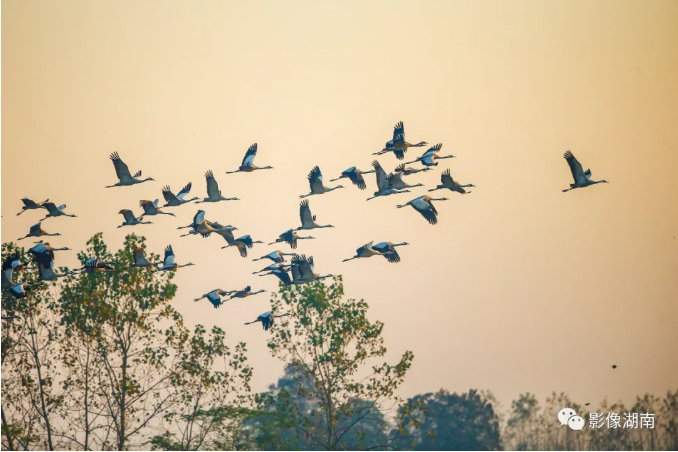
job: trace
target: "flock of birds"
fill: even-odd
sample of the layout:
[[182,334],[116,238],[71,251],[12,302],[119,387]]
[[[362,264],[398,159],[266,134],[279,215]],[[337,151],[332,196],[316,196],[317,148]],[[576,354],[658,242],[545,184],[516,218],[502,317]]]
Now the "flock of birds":
[[[2,290],[17,298],[24,298],[35,285],[73,274],[116,271],[117,262],[103,262],[94,257],[87,259],[82,268],[60,273],[55,270],[54,263],[55,251],[69,250],[69,248],[54,248],[42,241],[28,250],[38,270],[39,280],[34,286],[23,282],[13,282],[13,275],[29,266],[20,260],[19,252],[5,258],[2,264]],[[377,190],[366,200],[409,192],[415,187],[423,187],[422,183],[410,184],[403,177],[431,170],[439,164],[438,160],[454,158],[453,155],[439,155],[443,144],[436,144],[412,161],[401,164],[388,174],[377,160],[372,161],[372,170],[362,171],[354,166],[343,171],[340,176],[330,182],[348,179],[361,190],[368,188],[364,175],[375,173]],[[119,227],[152,224],[145,217],[175,214],[161,209],[177,207],[189,203],[212,203],[239,199],[224,197],[211,170],[205,173],[207,196],[201,200],[197,197],[187,198],[193,186],[190,182],[176,194],[167,185],[161,190],[166,203],[161,207],[158,200],[141,200],[139,204],[144,213],[137,217],[132,210],[124,209],[119,211],[125,220]],[[334,276],[316,274],[312,256],[276,250],[253,260],[271,260],[271,264],[254,274],[275,276],[285,285],[299,285]],[[198,210],[191,223],[177,229],[189,229],[181,237],[196,235],[207,237],[215,233],[227,242],[222,248],[236,247],[244,259],[253,245],[265,243],[254,239],[249,235],[235,236],[236,227],[206,220],[204,210]],[[300,202],[300,226],[281,233],[276,240],[268,244],[287,243],[293,251],[297,249],[299,240],[315,239],[311,236],[301,236],[296,232],[334,226],[318,224],[306,198]],[[42,221],[59,216],[77,217],[65,212],[66,204],[58,206],[48,200],[38,203],[24,197],[21,214],[29,210],[45,209],[48,213],[41,221],[31,227],[28,234],[18,240],[31,237],[58,236],[60,233],[49,233],[42,229]],[[194,263],[177,264],[172,246],[165,247],[164,260],[158,263],[146,258],[143,247],[136,247],[133,252],[133,268],[147,268],[157,272],[175,271]],[[371,241],[358,248],[355,255],[342,262],[381,255],[393,264],[401,260],[396,248],[409,243],[375,242]],[[394,126],[393,136],[376,155],[393,153],[398,160],[403,160],[409,148],[429,146],[425,141],[413,144],[406,141],[403,121]],[[396,208],[412,207],[432,225],[437,225],[439,214],[433,202],[449,200],[444,197],[436,198],[423,194]],[[105,188],[131,186],[154,180],[150,177],[142,178],[142,171],[132,174],[117,152],[110,155],[119,182]],[[244,298],[265,292],[264,290],[253,291],[250,285],[241,290],[225,291],[217,288],[194,300],[207,299],[216,309],[232,298]],[[564,155],[575,181],[563,192],[608,181],[592,181],[590,168],[583,172],[583,167],[571,152],[567,151]],[[317,165],[308,174],[310,192],[299,198],[325,194],[344,187],[340,184],[330,188],[324,184],[321,169]],[[461,184],[452,177],[450,170],[446,168],[440,176],[441,183],[427,191],[448,190],[464,195],[472,192],[464,190],[475,186],[471,184]],[[253,163],[258,150],[256,143],[249,147],[239,168],[226,174],[274,169],[270,166],[259,167]],[[274,315],[268,310],[247,324],[261,322],[264,330],[268,330],[274,319],[290,314]],[[17,318],[10,313],[2,319]],[[420,164],[409,168],[409,164]],[[290,256],[289,264],[285,256]]]

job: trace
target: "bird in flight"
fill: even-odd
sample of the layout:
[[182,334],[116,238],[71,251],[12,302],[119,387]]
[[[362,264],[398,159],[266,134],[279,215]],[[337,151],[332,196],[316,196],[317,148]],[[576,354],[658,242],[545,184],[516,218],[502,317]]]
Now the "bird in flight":
[[110,154],[110,158],[114,165],[117,176],[119,180],[116,184],[105,187],[108,188],[123,186],[129,186],[149,181],[153,181],[154,179],[150,177],[141,180],[142,171],[140,170],[132,176],[127,165],[122,161],[117,152]]
[[253,143],[247,151],[239,169],[235,171],[226,172],[226,174],[231,174],[239,172],[252,172],[256,170],[273,169],[271,166],[259,167],[253,164],[254,159],[257,154],[257,143]]
[[591,172],[590,168],[585,171],[580,163],[569,150],[563,154],[570,168],[575,183],[570,184],[570,188],[561,190],[565,192],[578,188],[581,188],[600,183],[609,183],[605,180],[595,181],[591,180]]

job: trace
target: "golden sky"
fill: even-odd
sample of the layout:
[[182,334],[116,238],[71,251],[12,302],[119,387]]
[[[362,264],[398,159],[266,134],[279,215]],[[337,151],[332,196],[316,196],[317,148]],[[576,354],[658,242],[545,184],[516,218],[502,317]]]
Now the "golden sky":
[[[426,184],[412,193],[365,201],[375,189],[374,175],[367,175],[368,189],[347,188],[307,199],[319,222],[337,227],[311,232],[318,240],[302,241],[298,251],[315,257],[317,272],[343,274],[348,295],[369,301],[371,318],[382,320],[391,361],[410,348],[416,359],[401,393],[405,396],[436,390],[492,389],[504,404],[528,390],[543,399],[551,390],[564,391],[581,403],[620,399],[629,403],[637,393],[675,391],[678,368],[678,181],[678,2],[630,0],[400,1],[59,1],[3,0],[2,6],[2,242],[25,235],[44,212],[29,211],[17,218],[21,197],[65,203],[78,218],[48,219],[42,227],[64,235],[49,242],[79,250],[99,230],[115,249],[130,231],[145,235],[155,253],[172,243],[179,263],[191,261],[197,265],[178,271],[176,306],[189,323],[225,327],[232,342],[247,341],[255,371],[254,390],[264,390],[283,370],[266,349],[267,334],[259,327],[242,325],[269,308],[267,295],[227,303],[218,310],[192,299],[214,289],[277,288],[277,278],[251,275],[268,264],[241,258],[234,249],[222,250],[222,237],[180,237],[176,227],[187,224],[200,206],[211,220],[236,225],[241,233],[266,242],[299,223],[299,195],[309,192],[306,174],[318,164],[327,182],[354,164],[365,171],[401,119],[411,142],[443,143],[442,154],[455,154],[432,171],[407,177],[408,182]],[[224,194],[243,201],[174,207],[177,217],[151,217],[152,225],[118,229],[122,207],[140,214],[139,199],[162,199],[161,187],[167,183],[176,191],[193,181],[192,195],[205,197],[205,170],[213,170]],[[412,209],[394,208],[434,187],[446,167],[458,181],[475,184],[472,195],[444,194],[451,200],[437,203],[440,224],[432,227]],[[391,265],[384,258],[340,262],[369,240],[412,243],[399,249],[403,262]],[[562,194],[572,180],[563,153],[569,148],[595,178],[611,182]],[[118,152],[131,169],[157,179],[138,186],[104,189],[117,181],[108,154]],[[253,142],[260,144],[256,164],[276,169],[229,176]],[[76,252],[63,252],[56,263],[75,267]],[[388,172],[400,162],[390,153],[378,158]],[[251,258],[288,245],[253,247]],[[415,147],[407,156],[410,161],[423,150]]]

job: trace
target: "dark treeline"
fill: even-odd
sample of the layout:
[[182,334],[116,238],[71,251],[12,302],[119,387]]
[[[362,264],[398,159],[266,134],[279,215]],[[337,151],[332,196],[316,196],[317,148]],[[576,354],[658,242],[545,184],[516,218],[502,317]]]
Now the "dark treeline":
[[[386,348],[381,335],[384,324],[368,320],[366,302],[344,298],[341,276],[326,284],[320,281],[300,286],[281,287],[271,300],[271,313],[290,313],[276,320],[267,333],[270,355],[285,363],[285,374],[264,393],[252,393],[249,384],[254,370],[248,363],[245,343],[228,344],[226,332],[217,326],[209,330],[200,325],[188,330],[181,315],[171,302],[177,290],[170,273],[130,268],[133,248],[144,245],[144,238],[129,234],[122,248],[112,253],[97,233],[78,256],[82,263],[89,257],[116,263],[114,272],[76,273],[37,285],[22,299],[3,292],[3,317],[12,312],[17,318],[2,321],[2,449],[7,450],[510,450],[678,450],[678,390],[661,398],[644,394],[630,407],[604,402],[596,409],[570,401],[566,394],[552,394],[542,405],[533,394],[522,394],[503,410],[491,393],[473,390],[460,394],[442,390],[402,400],[396,395],[415,357],[406,350],[396,362],[384,362]],[[589,428],[589,411],[655,413],[655,429]],[[588,422],[583,431],[573,431],[557,422],[557,412],[564,407],[571,407]],[[36,284],[37,270],[31,268],[17,272],[13,280]],[[22,260],[30,265],[31,257],[11,243],[2,245],[3,258],[18,251]]]

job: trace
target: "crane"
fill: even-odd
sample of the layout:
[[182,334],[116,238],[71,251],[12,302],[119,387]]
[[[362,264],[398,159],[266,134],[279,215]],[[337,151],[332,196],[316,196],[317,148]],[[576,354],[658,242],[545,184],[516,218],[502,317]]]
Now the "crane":
[[319,225],[316,221],[316,216],[312,214],[307,200],[302,200],[300,204],[300,212],[301,226],[294,230],[307,230],[321,228],[330,228],[335,226],[329,225]]
[[149,177],[145,179],[139,179],[142,174],[141,170],[136,173],[132,176],[126,164],[122,161],[117,152],[110,154],[110,158],[114,165],[117,177],[119,180],[116,184],[105,187],[108,188],[123,186],[129,186],[149,181],[153,181],[154,179]]
[[44,204],[50,201],[47,199],[41,203],[37,203],[26,197],[21,199],[24,205],[19,213],[17,213],[17,216],[21,215],[24,212],[28,210],[34,210],[44,208]]
[[609,183],[605,180],[595,181],[591,180],[591,170],[587,169],[584,173],[582,166],[569,150],[564,155],[564,156],[570,168],[574,181],[574,183],[570,184],[570,188],[561,190],[565,192],[578,188],[581,188],[600,183]]
[[420,162],[424,165],[428,167],[432,166],[436,166],[439,164],[434,160],[446,159],[451,158],[455,158],[455,155],[440,156],[436,153],[442,148],[442,143],[439,143],[430,148],[421,156],[416,158],[415,161],[410,162],[406,162],[406,164]]
[[120,228],[126,226],[132,226],[142,224],[153,224],[149,221],[143,221],[143,215],[137,218],[131,210],[127,209],[123,209],[119,211],[119,214],[122,214],[125,220],[122,224],[117,227]]
[[254,143],[249,147],[241,164],[238,170],[234,171],[226,172],[226,174],[231,174],[239,172],[251,172],[257,170],[270,169],[274,168],[270,166],[258,167],[252,163],[257,154],[257,143]]
[[395,172],[399,172],[404,174],[405,176],[418,173],[419,172],[423,172],[432,170],[429,167],[419,168],[406,167],[404,163],[395,168]]
[[462,185],[455,181],[452,177],[448,168],[441,175],[441,185],[437,185],[437,188],[427,190],[430,192],[446,188],[452,191],[457,192],[463,194],[471,193],[471,191],[467,191],[463,188],[476,187],[472,184],[468,184]]
[[174,213],[162,211],[158,206],[160,201],[157,199],[153,201],[147,200],[141,200],[139,205],[143,208],[144,212],[143,216],[149,216],[163,214],[167,215],[176,216]]
[[163,196],[167,203],[162,207],[176,207],[199,199],[198,197],[194,197],[190,199],[184,199],[190,191],[192,187],[192,183],[190,182],[176,195],[174,195],[169,186],[163,187],[162,192]]
[[59,217],[57,216],[77,217],[73,214],[67,214],[62,211],[66,208],[66,204],[63,204],[57,207],[54,203],[48,202],[43,204],[44,208],[48,210],[48,215],[40,221],[44,221],[48,218]]
[[286,269],[281,267],[281,268],[271,271],[267,273],[260,274],[259,276],[273,275],[277,277],[284,284],[282,285],[288,286],[292,284],[292,280],[290,274]]
[[296,249],[298,240],[309,239],[315,239],[314,237],[308,236],[303,237],[298,235],[293,229],[289,229],[281,234],[274,242],[267,244],[272,245],[276,243],[285,242],[289,244],[292,249]]
[[253,261],[263,260],[265,259],[269,259],[276,263],[284,262],[285,260],[284,256],[293,256],[297,254],[291,253],[284,253],[281,251],[277,250],[259,258],[253,259]]
[[258,241],[253,241],[250,235],[245,235],[238,238],[235,238],[230,228],[224,228],[213,231],[221,236],[229,243],[221,248],[224,249],[230,247],[235,247],[239,250],[240,254],[243,258],[247,257],[248,252],[247,250],[252,248],[254,244],[260,244],[264,242]]
[[407,206],[411,206],[418,212],[432,225],[437,224],[437,217],[438,213],[431,201],[441,201],[448,200],[448,198],[433,198],[429,196],[424,195],[414,199],[403,205],[398,205],[397,208],[402,208]]
[[246,298],[250,296],[265,292],[267,291],[263,290],[259,290],[255,292],[252,292],[252,290],[251,286],[248,286],[243,289],[230,292],[230,297],[226,301],[230,300],[234,298]]
[[215,309],[220,307],[223,303],[221,296],[228,296],[231,292],[224,291],[220,289],[216,289],[204,294],[198,298],[194,299],[194,302],[197,302],[204,298],[208,299]]
[[410,147],[422,147],[427,145],[428,143],[424,141],[414,144],[405,141],[405,133],[403,121],[400,121],[394,126],[393,139],[387,142],[381,152],[374,153],[373,155],[380,155],[389,152],[393,152],[398,160],[404,159],[404,155]]
[[401,190],[422,186],[424,185],[420,183],[414,184],[409,184],[403,180],[404,172],[395,172],[397,173],[392,173],[388,175],[389,186],[397,190]]
[[133,252],[133,264],[130,266],[133,268],[145,268],[154,267],[163,263],[161,262],[153,262],[148,260],[145,256],[145,250],[141,247],[137,246]]
[[229,198],[223,196],[221,190],[219,190],[218,184],[211,170],[209,170],[205,173],[207,188],[207,194],[208,196],[201,201],[199,200],[195,203],[204,203],[208,202],[212,203],[222,201],[239,200],[237,197]]
[[355,185],[362,190],[366,189],[366,184],[364,179],[363,174],[374,173],[376,170],[362,171],[353,166],[342,172],[340,177],[329,181],[333,182],[337,181],[343,178],[347,178]]
[[382,254],[382,252],[377,250],[373,248],[373,241],[371,241],[356,250],[356,255],[350,258],[345,259],[341,262],[346,262],[355,259],[368,258],[373,256]]
[[410,192],[406,189],[398,190],[391,186],[389,182],[389,178],[386,173],[381,166],[378,161],[374,160],[372,164],[375,170],[376,176],[377,186],[378,190],[373,194],[375,195],[366,200],[370,200],[382,196],[386,196],[399,193]]
[[164,260],[162,266],[155,271],[174,271],[182,267],[185,267],[194,265],[196,264],[190,263],[179,265],[175,262],[175,255],[171,245],[168,245],[165,249],[165,253]]
[[40,222],[30,227],[29,233],[25,236],[17,239],[18,240],[22,240],[29,237],[53,236],[59,236],[62,234],[58,233],[48,233],[41,228],[41,222]]
[[307,258],[305,255],[296,255],[291,261],[291,272],[293,280],[292,283],[297,285],[311,282],[317,280],[333,277],[332,274],[321,276],[314,271],[314,260],[312,256]]
[[264,330],[268,331],[273,322],[275,318],[285,317],[290,315],[289,313],[278,315],[274,315],[269,311],[267,311],[262,314],[258,316],[256,320],[249,322],[245,323],[245,325],[255,324],[253,323],[261,322]]
[[300,195],[300,198],[304,198],[313,195],[317,195],[329,192],[341,188],[345,188],[341,185],[333,187],[328,187],[324,186],[323,181],[323,177],[319,166],[316,166],[309,172],[308,179],[310,187],[310,193],[305,195]]
[[396,263],[400,262],[400,257],[395,248],[401,246],[410,245],[406,242],[397,243],[387,242],[381,242],[373,246],[373,248],[381,253],[382,256],[391,263]]

